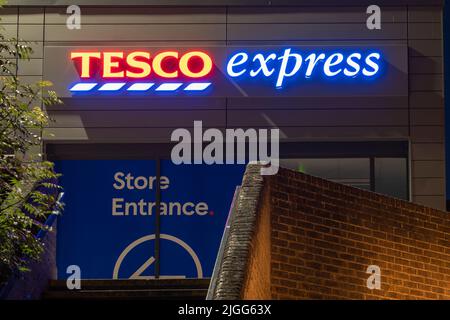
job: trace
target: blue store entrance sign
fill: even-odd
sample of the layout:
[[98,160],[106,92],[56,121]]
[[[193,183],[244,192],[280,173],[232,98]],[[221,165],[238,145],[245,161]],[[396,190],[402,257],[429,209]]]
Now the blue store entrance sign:
[[63,174],[61,181],[65,194],[65,209],[58,221],[58,236],[57,256],[58,278],[63,279],[67,278],[66,269],[68,265],[79,265],[83,279],[148,279],[154,277],[155,264],[159,262],[161,278],[201,278],[211,276],[218,248],[235,188],[241,181],[245,166],[174,165],[168,160],[161,161],[160,240],[160,250],[159,261],[155,261],[155,224],[157,183],[156,178],[156,161],[150,160],[56,160],[56,170]]

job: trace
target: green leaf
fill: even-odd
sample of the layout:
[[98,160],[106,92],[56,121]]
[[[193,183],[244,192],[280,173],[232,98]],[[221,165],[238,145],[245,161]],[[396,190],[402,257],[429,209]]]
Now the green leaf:
[[[49,88],[53,85],[50,81],[40,81],[34,84],[25,84],[15,73],[17,61],[29,59],[33,51],[29,43],[13,39],[8,39],[3,35],[4,31],[0,27],[0,182],[0,286],[14,269],[24,273],[29,270],[27,261],[39,259],[42,249],[42,245],[34,236],[35,232],[43,227],[42,223],[54,209],[62,210],[64,204],[56,203],[56,197],[39,191],[38,187],[56,190],[62,189],[57,182],[58,174],[54,171],[52,162],[42,161],[40,157],[31,157],[31,147],[41,144],[40,133],[50,122],[48,115],[42,110],[42,106],[48,106],[61,103],[56,93]],[[5,2],[0,0],[0,6]]]

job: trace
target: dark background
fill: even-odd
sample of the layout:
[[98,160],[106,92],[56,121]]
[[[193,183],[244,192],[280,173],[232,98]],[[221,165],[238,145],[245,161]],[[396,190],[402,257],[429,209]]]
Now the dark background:
[[[449,80],[450,82],[450,63],[449,65],[450,53],[450,8],[447,0],[444,9],[444,21],[443,25],[444,29],[443,31],[444,45],[444,74],[445,88],[444,92],[446,97],[449,97],[450,91]],[[448,127],[450,122],[450,115],[448,112],[445,113],[446,133],[446,180],[447,210],[450,210],[450,164],[448,158],[450,155],[450,128]],[[449,104],[449,100],[447,98],[445,101],[446,109]]]

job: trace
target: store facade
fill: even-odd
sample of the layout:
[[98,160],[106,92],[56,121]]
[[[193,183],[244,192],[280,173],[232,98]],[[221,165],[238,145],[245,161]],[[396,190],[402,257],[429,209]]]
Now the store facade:
[[18,73],[25,81],[50,80],[65,104],[47,109],[54,120],[44,134],[43,152],[63,175],[65,212],[58,222],[57,264],[58,278],[65,279],[68,265],[80,265],[83,278],[133,278],[176,277],[201,278],[210,276],[235,188],[241,181],[244,165],[174,165],[170,158],[172,148],[171,133],[178,128],[193,129],[194,121],[202,121],[203,128],[232,129],[280,129],[280,162],[281,166],[440,209],[445,209],[445,183],[442,12],[442,1],[381,1],[381,29],[369,29],[366,24],[368,3],[364,1],[323,1],[313,7],[306,1],[298,1],[298,7],[272,1],[272,6],[258,1],[204,3],[210,5],[176,6],[120,6],[116,3],[81,5],[81,29],[68,29],[66,7],[31,1],[32,5],[17,5],[11,0],[11,6],[1,10],[2,24],[8,34],[33,43],[34,53],[30,61],[20,63]]

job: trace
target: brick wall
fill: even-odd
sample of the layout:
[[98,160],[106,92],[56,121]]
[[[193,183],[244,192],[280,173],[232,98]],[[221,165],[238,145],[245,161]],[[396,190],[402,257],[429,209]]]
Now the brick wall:
[[258,232],[253,237],[250,248],[250,256],[246,274],[245,282],[243,287],[242,298],[245,299],[271,299],[271,294],[270,290],[271,282],[271,272],[270,263],[266,263],[271,260],[271,249],[270,216],[270,206],[269,189],[264,187],[263,193],[262,202],[259,208],[255,228]]
[[[448,213],[346,186],[287,170],[281,170],[278,175],[270,178],[272,226],[272,298],[363,299],[393,298],[406,299],[450,299],[450,217]],[[381,290],[369,290],[365,284],[369,276],[366,272],[368,265],[378,265],[381,269]]]
[[[445,212],[351,187],[346,186],[286,169],[281,169],[276,176],[265,177],[257,211],[251,241],[251,254],[239,259],[248,262],[234,267],[245,274],[247,280],[240,284],[241,294],[231,298],[257,299],[270,297],[274,299],[450,299],[450,215]],[[367,289],[367,279],[371,276],[365,272],[370,265],[377,265],[381,271],[381,289]],[[270,215],[270,226],[260,222]],[[270,268],[270,278],[257,279],[267,274],[266,269]],[[264,246],[270,249],[270,254],[264,254]],[[257,170],[252,169],[253,174],[260,174]],[[249,199],[238,199],[244,202]]]

